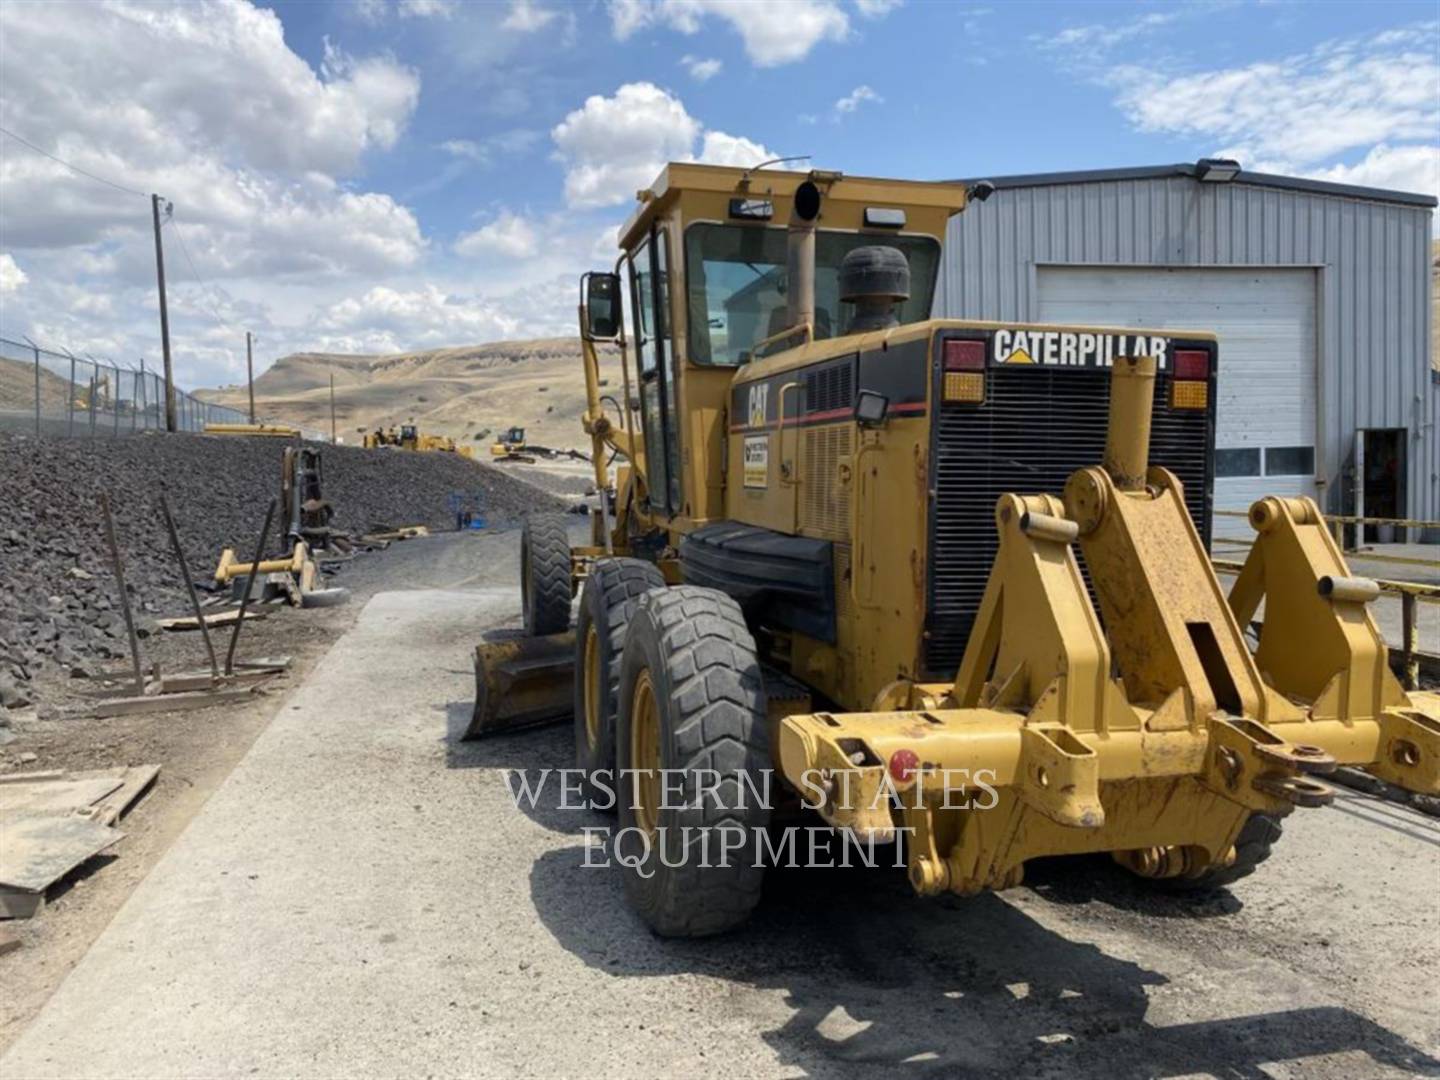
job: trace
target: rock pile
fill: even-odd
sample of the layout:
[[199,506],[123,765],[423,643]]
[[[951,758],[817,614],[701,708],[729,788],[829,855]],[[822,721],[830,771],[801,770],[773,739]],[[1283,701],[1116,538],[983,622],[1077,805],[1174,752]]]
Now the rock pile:
[[[155,613],[182,613],[187,603],[159,509],[158,492],[166,490],[192,574],[203,579],[212,572],[223,547],[232,546],[248,561],[269,501],[279,495],[282,440],[155,434],[116,439],[38,439],[0,433],[0,711],[28,703],[30,678],[48,667],[80,675],[93,674],[97,661],[129,655],[105,541],[98,494],[108,491],[130,592],[142,633],[149,633]],[[454,455],[323,447],[324,494],[335,508],[334,526],[359,533],[381,526],[424,524],[436,530],[454,527],[448,497],[457,493],[479,506],[490,522],[505,522],[525,512],[563,509],[564,503],[511,476]],[[283,525],[271,528],[270,556],[282,552]]]

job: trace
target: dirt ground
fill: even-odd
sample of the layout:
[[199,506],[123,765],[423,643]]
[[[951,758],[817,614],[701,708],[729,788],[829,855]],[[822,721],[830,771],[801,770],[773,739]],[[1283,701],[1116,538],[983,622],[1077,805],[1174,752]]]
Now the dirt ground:
[[[461,587],[475,574],[454,543],[435,537],[394,543],[386,550],[365,554],[342,566],[329,582],[352,590],[351,602],[336,608],[302,609],[266,605],[264,620],[246,620],[237,650],[239,659],[288,655],[292,666],[250,701],[202,710],[92,719],[54,715],[42,720],[32,708],[17,715],[14,740],[0,747],[0,774],[60,769],[83,770],[143,765],[162,766],[154,785],[118,824],[125,838],[51,888],[45,909],[32,919],[0,922],[21,940],[22,948],[0,959],[0,1052],[9,1045],[77,962],[131,892],[228,775],[273,717],[278,701],[306,679],[315,664],[352,624],[366,601],[380,588]],[[165,672],[205,668],[207,659],[199,632],[160,633],[141,642],[144,664],[158,661]],[[88,680],[53,681],[40,687],[47,702],[80,708],[94,687]],[[230,628],[212,635],[222,663]]]

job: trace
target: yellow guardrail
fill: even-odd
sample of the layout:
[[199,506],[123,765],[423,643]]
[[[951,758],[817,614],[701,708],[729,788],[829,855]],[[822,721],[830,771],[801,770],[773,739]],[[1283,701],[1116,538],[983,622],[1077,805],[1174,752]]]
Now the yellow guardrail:
[[[1337,544],[1347,555],[1354,555],[1364,560],[1379,563],[1440,568],[1440,557],[1429,559],[1369,552],[1357,547],[1347,548],[1344,541],[1344,525],[1382,525],[1408,528],[1440,530],[1440,521],[1396,518],[1378,518],[1325,514],[1325,520],[1330,527]],[[1237,537],[1221,537],[1213,539],[1213,545],[1230,544],[1248,547],[1254,540]],[[1235,517],[1248,519],[1248,511],[1216,509],[1212,513],[1218,517]]]

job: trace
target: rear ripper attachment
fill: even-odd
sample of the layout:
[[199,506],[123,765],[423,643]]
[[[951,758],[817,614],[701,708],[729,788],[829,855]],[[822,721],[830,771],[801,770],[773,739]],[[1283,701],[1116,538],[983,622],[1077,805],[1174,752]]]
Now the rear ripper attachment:
[[[1412,792],[1440,793],[1440,696],[1404,693],[1389,671],[1384,642],[1365,606],[1375,586],[1352,577],[1310,500],[1265,499],[1251,508],[1258,541],[1228,600],[1222,591],[1173,473],[1147,464],[1156,361],[1141,357],[1114,360],[1104,464],[1072,473],[1063,496],[1006,494],[995,507],[999,549],[954,685],[915,684],[885,696],[898,711],[790,716],[779,723],[777,764],[791,786],[825,793],[821,816],[865,840],[888,840],[898,825],[907,829],[910,879],[920,894],[968,893],[1016,885],[1031,857],[1106,851],[1141,876],[1205,884],[1234,867],[1248,822],[1330,802],[1333,792],[1317,778],[1342,763],[1361,767]],[[1263,597],[1267,611],[1258,649],[1252,656],[1242,632]],[[1083,552],[1106,628],[1090,600],[1072,546]]]

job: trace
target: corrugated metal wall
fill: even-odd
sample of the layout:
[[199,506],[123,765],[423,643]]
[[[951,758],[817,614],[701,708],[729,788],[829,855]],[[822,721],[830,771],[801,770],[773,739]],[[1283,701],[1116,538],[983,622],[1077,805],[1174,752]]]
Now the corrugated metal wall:
[[936,301],[936,316],[1022,321],[1037,318],[1036,264],[1320,267],[1319,366],[1322,376],[1324,446],[1316,449],[1324,464],[1330,511],[1349,507],[1349,482],[1340,475],[1351,459],[1357,428],[1406,428],[1410,431],[1408,488],[1411,516],[1440,520],[1440,389],[1429,376],[1431,210],[1421,207],[1234,183],[1203,183],[1187,177],[1000,188],[985,203],[975,203],[951,221]]

